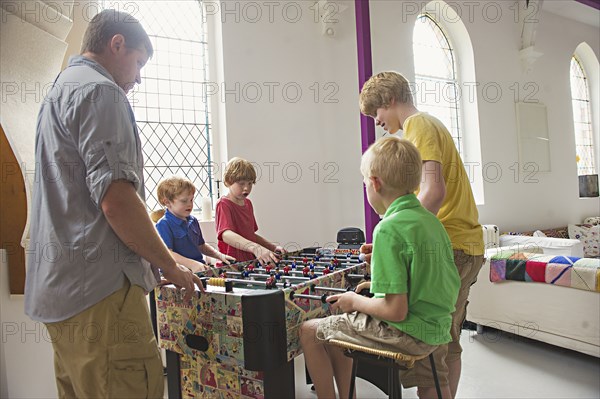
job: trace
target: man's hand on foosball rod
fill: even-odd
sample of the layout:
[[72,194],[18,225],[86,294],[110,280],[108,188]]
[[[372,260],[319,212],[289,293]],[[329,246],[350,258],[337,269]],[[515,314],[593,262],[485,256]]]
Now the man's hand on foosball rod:
[[173,284],[184,292],[184,300],[188,300],[192,298],[193,293],[196,291],[194,285],[195,285],[199,288],[201,292],[205,292],[205,291],[200,278],[185,267],[180,265],[176,265],[176,268],[169,269],[167,270],[163,269],[163,275],[167,281]]

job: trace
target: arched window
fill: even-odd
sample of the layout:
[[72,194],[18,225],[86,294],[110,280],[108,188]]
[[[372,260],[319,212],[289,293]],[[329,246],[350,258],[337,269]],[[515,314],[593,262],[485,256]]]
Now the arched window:
[[154,49],[154,55],[142,70],[142,83],[136,86],[129,96],[138,125],[144,156],[146,202],[149,210],[157,210],[161,207],[156,196],[156,187],[163,178],[173,175],[185,177],[192,181],[197,189],[194,205],[195,212],[201,208],[201,197],[212,197],[211,141],[208,102],[206,86],[208,61],[207,55],[206,21],[201,1],[171,1],[167,2],[149,1],[113,0],[103,2],[105,6],[129,13],[141,22],[151,39]]
[[571,58],[570,73],[570,77],[572,101],[576,149],[577,171],[579,176],[597,174],[596,161],[595,162],[593,136],[592,115],[590,103],[590,93],[587,76],[578,57],[574,56]]
[[441,120],[450,131],[461,157],[463,156],[463,151],[459,103],[458,83],[454,53],[453,49],[447,36],[441,27],[430,14],[424,13],[419,16],[416,21],[413,34],[413,45],[415,72],[415,105],[422,111],[427,112]]

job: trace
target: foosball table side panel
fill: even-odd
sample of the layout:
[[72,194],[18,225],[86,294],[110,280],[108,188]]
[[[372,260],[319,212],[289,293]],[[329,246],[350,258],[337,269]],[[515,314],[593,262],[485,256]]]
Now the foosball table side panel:
[[[264,373],[260,371],[252,371],[244,367],[243,321],[241,311],[241,297],[221,294],[205,294],[184,302],[180,292],[173,287],[161,287],[156,296],[158,325],[160,346],[168,350],[169,398],[247,398],[264,399]],[[204,337],[206,345],[200,350],[190,347],[186,339],[187,336]],[[171,389],[171,385],[179,388],[179,395],[176,388]]]

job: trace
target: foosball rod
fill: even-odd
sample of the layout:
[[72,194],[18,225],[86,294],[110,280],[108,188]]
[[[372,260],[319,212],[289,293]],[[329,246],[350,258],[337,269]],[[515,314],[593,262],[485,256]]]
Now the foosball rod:
[[[234,284],[253,285],[264,286],[268,286],[268,282],[266,281],[252,280],[240,279],[224,278],[220,277],[218,278],[207,278],[202,282],[206,281],[206,284],[216,286],[224,286],[227,292],[231,292],[230,284]],[[275,283],[274,285],[279,287],[286,288],[289,286],[284,283]]]
[[[332,264],[329,262],[323,262],[317,261],[319,262],[312,262],[316,269],[317,268],[327,268]],[[345,266],[347,267],[352,266],[359,264],[360,263],[343,262],[335,266],[336,269],[339,269]],[[296,265],[296,269],[301,268],[308,265],[301,262],[299,262],[301,263]],[[280,262],[289,265],[292,263],[289,261],[281,261],[283,262]]]
[[[299,280],[305,280],[308,278],[304,277],[296,276],[282,275],[281,277],[282,279]],[[248,277],[257,278],[267,278],[271,276],[267,274],[254,273],[250,273]],[[225,271],[227,275],[240,276],[243,274],[240,272]],[[258,280],[253,280],[241,279],[239,280],[248,281],[256,281]]]
[[[289,295],[289,300],[293,300],[297,298],[313,300],[318,300],[322,302],[323,303],[328,303],[327,300],[328,296],[327,294],[319,295],[296,294],[295,294],[294,290],[293,292],[292,290]],[[331,301],[333,302],[329,302],[329,303],[333,303],[336,301]]]
[[[370,280],[370,274],[346,274],[345,276],[349,278],[363,278],[366,280]],[[299,276],[281,275],[280,278],[285,279],[290,279],[305,280],[310,279],[309,277]],[[267,278],[271,275],[263,274],[253,273],[248,276],[253,277],[263,278]],[[226,271],[225,274],[237,275],[241,275],[241,272]],[[321,272],[315,272],[315,275],[319,276],[324,276],[325,274]],[[238,279],[241,281],[255,281],[257,280],[252,280]],[[302,273],[301,271],[295,271],[296,275]],[[342,271],[341,269],[337,271]]]
[[[313,260],[315,259],[307,259],[308,262],[312,261],[314,262],[329,262],[333,260],[339,260],[337,261],[348,260],[359,260],[359,255],[353,255],[350,257],[345,256],[331,257],[319,257],[318,261]],[[295,256],[291,256],[286,259],[282,259],[282,261],[298,261],[302,262],[304,261],[304,257]]]
[[343,293],[353,289],[349,288],[347,289],[341,288],[327,287],[315,286],[310,288],[313,289],[311,290],[318,291],[338,292]]
[[353,278],[364,278],[366,280],[370,280],[370,275],[368,274],[347,274],[346,277]]
[[[285,279],[294,279],[303,280],[309,277],[304,277],[303,272],[298,270],[290,270],[288,275],[284,274],[281,275],[280,278]],[[260,278],[268,278],[271,274],[251,273],[247,277]],[[241,276],[243,272],[226,271],[224,272],[228,275]],[[326,275],[322,271],[315,271],[315,276],[319,276]],[[330,272],[330,274],[332,273],[334,272]]]
[[[289,273],[303,273],[302,268],[295,268],[297,269],[292,269],[287,272]],[[262,272],[267,273],[267,270],[262,268],[255,268],[254,271],[257,272]],[[317,271],[318,270],[323,270],[327,268],[325,267],[319,266],[315,266],[313,270]],[[339,267],[335,270],[343,270],[341,269],[343,268]],[[268,272],[276,272],[274,271],[276,270],[272,269]],[[282,272],[282,270],[279,271]]]

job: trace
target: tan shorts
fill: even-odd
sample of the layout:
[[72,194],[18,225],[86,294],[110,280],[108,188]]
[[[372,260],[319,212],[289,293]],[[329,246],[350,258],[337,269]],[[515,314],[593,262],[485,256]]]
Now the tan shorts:
[[164,382],[162,364],[155,337],[151,326],[147,303],[143,289],[137,285],[131,286],[127,280],[125,286],[93,306],[73,317],[61,322],[45,324],[54,347],[54,364],[59,398],[162,398],[164,394]]
[[[354,312],[331,316],[321,320],[317,326],[316,337],[321,340],[337,339],[356,344],[382,350],[397,351],[410,355],[427,355],[433,352],[440,385],[448,385],[448,370],[445,364],[447,345],[439,346],[430,345],[410,336],[380,320],[363,313]],[[414,368],[401,371],[401,379],[403,387],[424,386],[434,386],[429,357],[415,363]]]
[[483,255],[469,255],[460,250],[454,250],[454,261],[458,271],[461,280],[461,284],[456,304],[456,309],[452,316],[452,324],[451,331],[452,340],[448,345],[447,361],[452,362],[460,359],[462,351],[460,343],[460,335],[463,323],[466,317],[466,310],[468,303],[468,299],[470,288],[476,281],[480,270],[484,261]]

